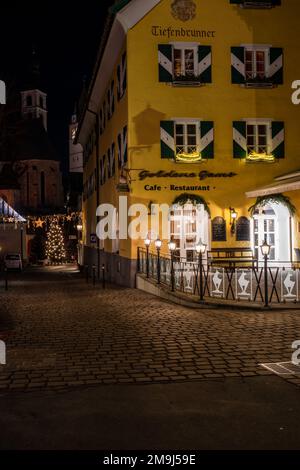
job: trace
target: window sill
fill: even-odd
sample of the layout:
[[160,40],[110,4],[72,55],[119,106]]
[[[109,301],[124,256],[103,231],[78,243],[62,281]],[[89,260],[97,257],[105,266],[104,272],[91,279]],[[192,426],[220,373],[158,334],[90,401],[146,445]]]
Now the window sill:
[[173,81],[172,84],[173,87],[200,87],[205,85],[205,84],[200,82],[194,81],[190,80],[192,81]]
[[258,160],[252,160],[248,158],[246,158],[245,161],[248,164],[273,164],[278,163],[279,160],[278,159],[270,160],[266,160],[260,159],[262,160],[256,159]]
[[241,86],[251,89],[272,89],[276,87],[277,87],[277,85],[272,83],[273,82],[247,82]]
[[184,164],[193,165],[198,164],[205,163],[209,160],[201,158],[198,160],[190,160],[192,161],[186,160],[179,160],[175,158],[174,161],[174,163],[181,165]]
[[272,2],[268,1],[262,2],[257,2],[253,0],[254,1],[246,1],[242,4],[240,6],[245,9],[270,9],[275,7],[277,5],[273,5]]

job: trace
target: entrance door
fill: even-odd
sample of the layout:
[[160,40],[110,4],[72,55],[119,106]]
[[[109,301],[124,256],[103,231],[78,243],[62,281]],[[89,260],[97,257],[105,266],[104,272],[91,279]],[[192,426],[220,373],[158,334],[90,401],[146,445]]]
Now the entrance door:
[[253,239],[254,253],[259,261],[263,261],[263,258],[260,247],[265,240],[271,246],[269,259],[270,261],[291,262],[290,242],[290,217],[287,208],[279,204],[271,204],[256,210],[253,216]]
[[196,206],[191,204],[187,204],[183,206],[175,206],[171,212],[170,223],[170,236],[176,243],[177,247],[176,252],[176,256],[187,260],[188,261],[196,261],[197,259],[195,248],[197,244],[201,239],[203,243],[208,243],[208,216],[202,205]]
[[265,240],[271,246],[269,259],[275,261],[278,257],[278,237],[276,237],[277,229],[277,224],[276,215],[273,209],[267,206],[265,209],[257,211],[257,212],[254,216],[254,245],[255,255],[258,260],[263,260],[263,258],[260,247]]

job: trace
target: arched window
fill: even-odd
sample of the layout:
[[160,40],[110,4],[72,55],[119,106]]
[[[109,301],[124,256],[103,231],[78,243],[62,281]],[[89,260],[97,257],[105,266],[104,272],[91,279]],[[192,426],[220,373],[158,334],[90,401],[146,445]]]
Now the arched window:
[[42,170],[40,177],[40,184],[41,200],[41,204],[44,205],[45,203],[46,196],[45,191],[45,174]]
[[215,217],[212,221],[212,241],[217,242],[222,241],[226,241],[226,222],[223,217]]
[[248,218],[246,217],[241,217],[237,220],[236,227],[236,240],[239,241],[250,241],[250,222]]

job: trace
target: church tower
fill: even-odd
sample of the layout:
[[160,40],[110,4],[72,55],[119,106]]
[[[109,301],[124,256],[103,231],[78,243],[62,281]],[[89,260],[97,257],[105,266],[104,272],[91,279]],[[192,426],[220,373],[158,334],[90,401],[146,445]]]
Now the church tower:
[[32,56],[32,69],[30,75],[26,88],[26,90],[21,92],[22,107],[21,108],[23,117],[30,119],[37,119],[41,118],[43,123],[44,129],[47,130],[47,94],[41,91],[40,78],[40,70],[35,51],[33,51]]
[[71,118],[71,122],[69,125],[69,173],[83,173],[83,152],[82,145],[79,143],[75,144],[74,142],[78,125],[76,110],[76,108]]

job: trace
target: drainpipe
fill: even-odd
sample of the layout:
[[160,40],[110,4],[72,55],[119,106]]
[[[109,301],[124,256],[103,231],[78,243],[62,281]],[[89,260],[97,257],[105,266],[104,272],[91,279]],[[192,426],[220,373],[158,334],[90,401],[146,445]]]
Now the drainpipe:
[[[99,139],[100,135],[99,128],[99,118],[98,113],[88,108],[86,110],[95,116],[96,144],[96,195],[97,207],[99,206],[100,202],[100,182],[99,175],[100,177],[99,160]],[[98,237],[97,238],[97,275],[98,281],[100,278],[100,274],[101,270],[100,263],[100,241]]]

